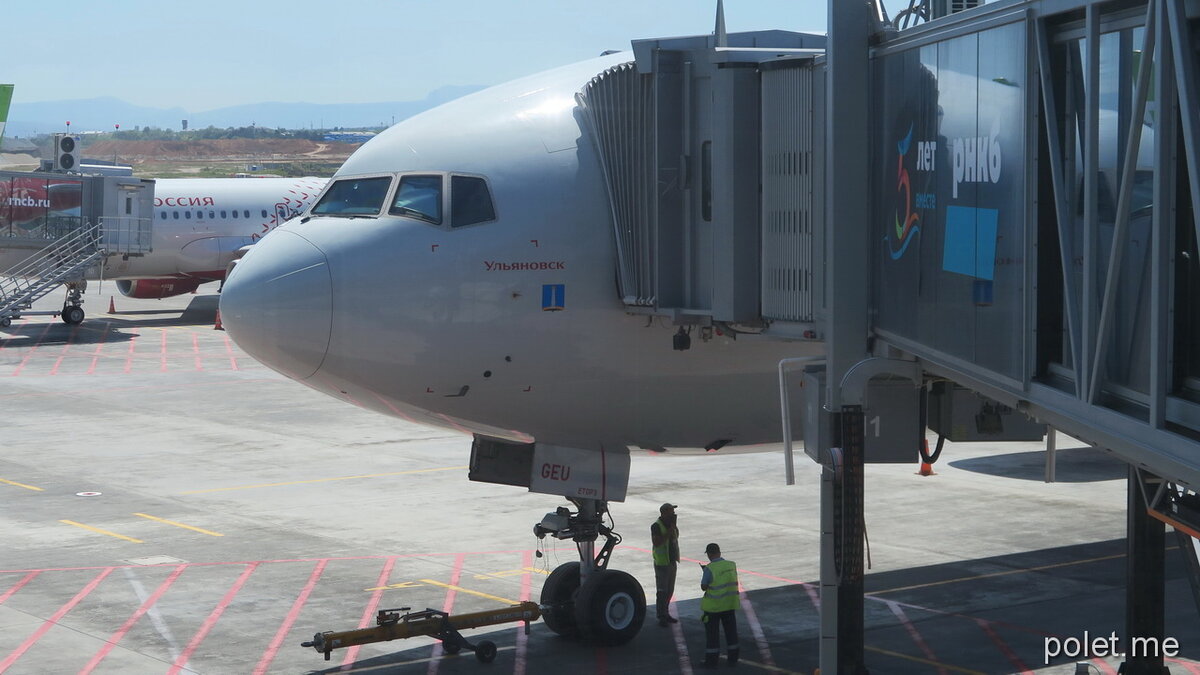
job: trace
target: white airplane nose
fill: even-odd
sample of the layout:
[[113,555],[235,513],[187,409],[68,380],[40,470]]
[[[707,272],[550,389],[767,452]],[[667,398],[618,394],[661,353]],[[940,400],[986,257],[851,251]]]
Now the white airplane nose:
[[219,305],[223,326],[239,347],[264,364],[294,379],[311,377],[321,366],[329,346],[332,317],[332,284],[327,258],[323,252],[303,237],[284,230],[277,230],[252,247],[230,274],[221,292]]

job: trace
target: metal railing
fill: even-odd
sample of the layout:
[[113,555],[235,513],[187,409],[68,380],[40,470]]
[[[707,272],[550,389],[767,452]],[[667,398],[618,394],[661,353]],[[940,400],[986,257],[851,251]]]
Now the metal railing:
[[100,247],[101,229],[100,224],[91,224],[69,233],[3,273],[0,279],[0,320],[18,315],[21,309],[27,308],[65,282],[82,278],[85,271],[105,255],[104,249]]

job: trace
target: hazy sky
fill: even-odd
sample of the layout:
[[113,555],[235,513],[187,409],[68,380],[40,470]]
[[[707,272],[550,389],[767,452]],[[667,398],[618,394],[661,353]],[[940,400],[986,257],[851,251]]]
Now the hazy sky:
[[[308,0],[125,0],[118,2],[59,0],[4,4],[4,63],[0,67],[0,82],[15,82],[14,103],[111,96],[136,104],[166,108],[180,106],[194,113],[230,105],[268,101],[333,103],[416,100],[442,85],[489,85],[598,55],[605,49],[628,49],[630,39],[712,33],[716,0],[350,0],[315,2]],[[827,0],[724,0],[729,32],[772,28],[825,32]]]

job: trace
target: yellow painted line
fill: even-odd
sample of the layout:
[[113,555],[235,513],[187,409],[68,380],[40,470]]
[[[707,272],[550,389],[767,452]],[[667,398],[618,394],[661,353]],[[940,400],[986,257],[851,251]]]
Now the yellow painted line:
[[91,531],[136,543],[144,543],[142,540],[130,537],[92,526],[87,525],[70,520],[60,520],[59,522],[67,524]]
[[347,480],[384,477],[468,469],[469,466],[460,466],[382,473],[335,477],[287,482],[247,485],[186,491],[178,494],[196,494],[229,491],[308,484]]
[[1125,557],[1125,553],[1113,555],[1051,564],[1035,567],[1018,569],[982,574],[894,588],[869,592],[871,596],[887,593],[930,587],[980,579],[991,578],[1046,570],[1082,564],[1112,560]]
[[42,488],[25,484],[14,481],[4,479],[0,479],[0,483],[2,483],[19,487],[34,491],[44,491],[44,489]]
[[417,582],[406,581],[406,582],[395,583],[386,586],[367,588],[363,591],[374,591],[390,589],[400,589],[418,587],[423,585]]
[[803,675],[805,674],[798,671],[789,670],[776,666],[752,661],[742,658],[740,658],[737,663],[740,665],[747,665],[771,672],[780,673],[787,675]]
[[550,571],[532,567],[526,567],[524,568],[509,570],[487,574],[480,574],[474,575],[476,579],[496,579],[522,575],[527,574],[534,574],[549,575]]
[[422,579],[421,581],[428,584],[470,594],[504,603],[511,605],[520,604],[516,601],[468,589],[462,587],[444,583],[428,579]]
[[972,670],[926,659],[869,646],[865,646],[865,649],[878,653],[942,669],[963,673],[970,675],[988,675],[981,671]]
[[133,515],[182,528],[187,529],[212,536],[220,537],[225,535],[219,533],[193,526],[188,525],[174,521],[157,517],[142,513],[134,513]]

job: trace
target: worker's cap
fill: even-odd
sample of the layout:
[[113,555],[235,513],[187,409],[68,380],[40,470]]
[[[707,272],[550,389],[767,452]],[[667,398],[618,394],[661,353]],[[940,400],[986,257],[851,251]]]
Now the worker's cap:
[[719,545],[715,543],[709,543],[704,550],[707,555],[720,555],[721,551]]
[[669,503],[665,503],[660,506],[660,513],[665,513],[669,511],[674,511],[677,507],[677,506]]

